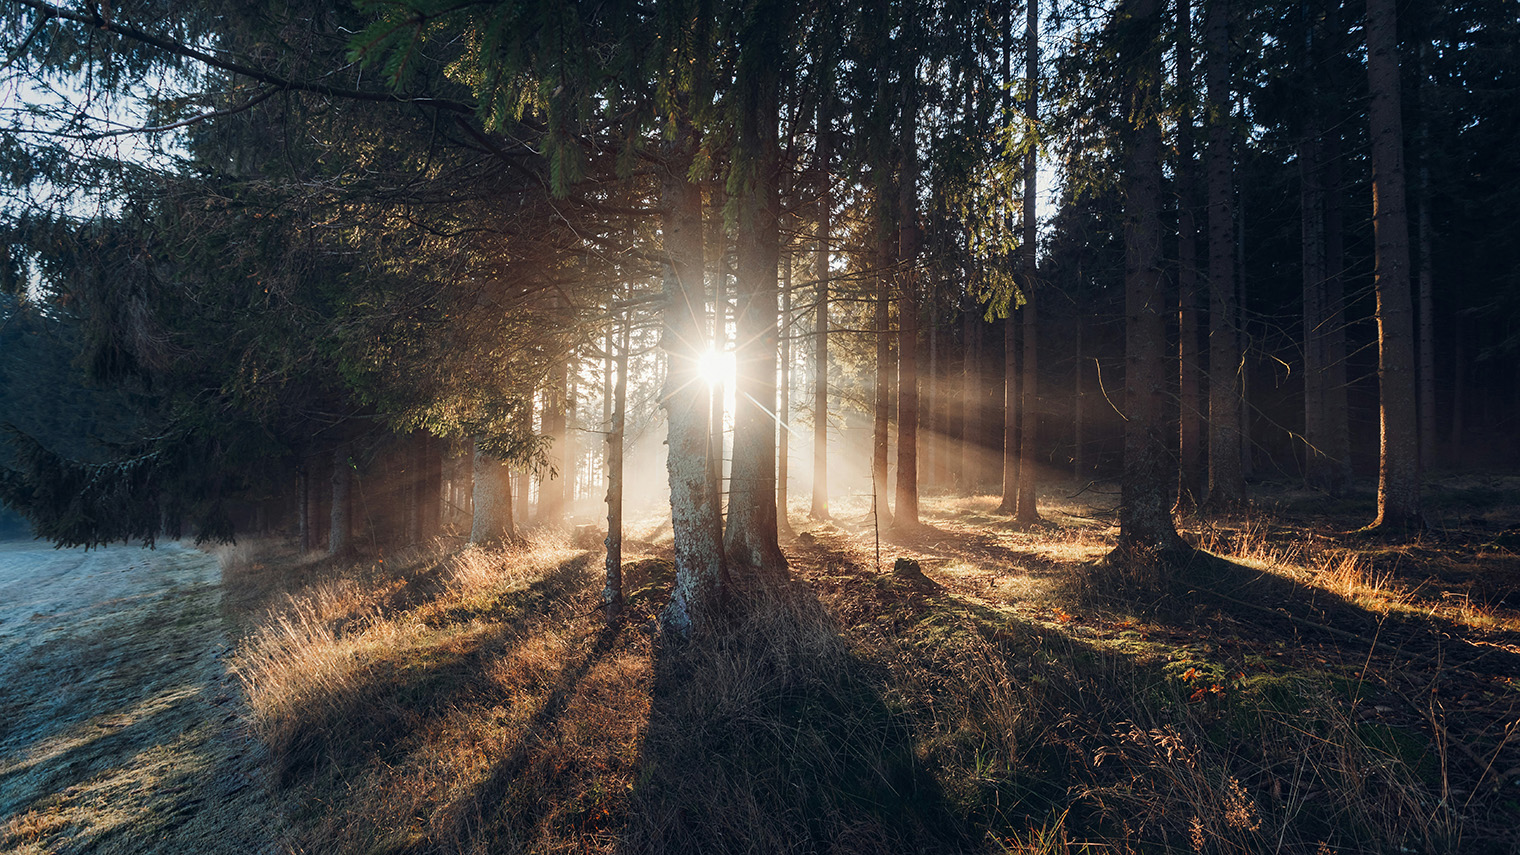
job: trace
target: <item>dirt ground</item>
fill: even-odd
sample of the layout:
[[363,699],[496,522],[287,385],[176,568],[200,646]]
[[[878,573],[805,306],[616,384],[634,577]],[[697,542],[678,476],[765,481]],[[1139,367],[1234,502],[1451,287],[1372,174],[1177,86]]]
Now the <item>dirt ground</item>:
[[19,853],[253,853],[273,851],[269,793],[259,770],[257,746],[247,734],[238,688],[223,663],[230,649],[221,607],[221,575],[214,557],[173,543],[151,550],[132,547],[58,551],[36,542],[0,543],[0,850]]

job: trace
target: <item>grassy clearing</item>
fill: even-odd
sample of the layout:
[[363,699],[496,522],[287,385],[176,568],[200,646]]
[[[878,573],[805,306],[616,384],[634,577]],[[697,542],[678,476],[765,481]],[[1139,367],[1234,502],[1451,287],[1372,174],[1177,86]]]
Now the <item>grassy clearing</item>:
[[[1393,548],[1309,528],[1287,512],[1256,511],[1193,528],[1189,536],[1212,549],[1145,600],[1109,597],[1073,581],[1092,577],[1112,535],[1100,511],[1050,497],[1051,528],[1015,530],[982,498],[926,502],[926,528],[885,538],[878,573],[875,532],[858,520],[803,527],[788,549],[794,581],[782,589],[741,590],[735,626],[699,643],[675,647],[659,638],[653,622],[671,583],[668,554],[654,527],[624,568],[631,593],[628,620],[607,632],[596,609],[600,557],[551,540],[504,552],[441,547],[353,567],[243,568],[269,604],[235,657],[294,828],[287,846],[309,852],[625,851],[630,852],[1515,852],[1520,809],[1520,618],[1490,577],[1516,572],[1513,555],[1486,548],[1480,536]],[[895,557],[918,559],[923,575],[893,574]],[[274,576],[297,591],[283,600],[272,595]]]

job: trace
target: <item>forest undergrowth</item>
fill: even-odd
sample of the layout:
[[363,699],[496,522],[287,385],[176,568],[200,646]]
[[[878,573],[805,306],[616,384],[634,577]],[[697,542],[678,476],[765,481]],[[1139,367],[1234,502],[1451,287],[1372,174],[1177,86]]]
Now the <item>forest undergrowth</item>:
[[1497,499],[1452,488],[1432,495],[1433,531],[1399,545],[1348,533],[1364,509],[1281,488],[1239,513],[1183,520],[1187,537],[1208,552],[1137,585],[1102,564],[1114,533],[1098,502],[1047,495],[1044,527],[1020,528],[994,513],[995,497],[927,499],[924,527],[878,534],[858,508],[837,510],[835,523],[802,523],[787,548],[792,580],[781,589],[736,577],[731,626],[693,644],[662,639],[655,618],[671,587],[668,535],[647,524],[625,543],[626,619],[607,629],[598,610],[601,554],[540,531],[526,547],[497,552],[447,543],[350,565],[242,549],[225,560],[227,591],[246,631],[235,660],[292,835],[283,845],[297,852],[1103,852],[1520,852],[1520,557],[1511,535],[1520,492],[1505,481]]

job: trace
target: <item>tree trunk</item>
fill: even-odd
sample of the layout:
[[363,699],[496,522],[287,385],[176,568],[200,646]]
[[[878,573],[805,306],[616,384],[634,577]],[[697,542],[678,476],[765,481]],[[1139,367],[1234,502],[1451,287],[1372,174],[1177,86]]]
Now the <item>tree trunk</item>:
[[297,467],[297,495],[298,509],[297,514],[298,546],[301,553],[309,552],[313,545],[311,519],[310,475],[304,461]]
[[349,447],[346,442],[338,446],[334,452],[331,480],[331,490],[329,540],[329,555],[341,555],[351,548],[351,521],[352,511],[351,488],[351,467],[349,459]]
[[1371,528],[1400,531],[1421,527],[1418,469],[1419,436],[1417,427],[1414,364],[1414,335],[1409,275],[1409,233],[1405,200],[1405,181],[1399,71],[1396,38],[1396,8],[1394,0],[1368,0],[1366,24],[1370,102],[1369,113],[1374,211],[1376,317],[1378,325],[1381,444],[1377,518]]
[[1155,106],[1161,63],[1156,37],[1159,31],[1160,0],[1126,0],[1116,12],[1126,79],[1126,114],[1135,122],[1125,146],[1123,180],[1124,205],[1126,342],[1124,459],[1119,512],[1120,531],[1114,558],[1121,563],[1145,561],[1153,554],[1175,551],[1185,546],[1176,532],[1171,513],[1177,475],[1168,435],[1166,338],[1160,243],[1161,129]]
[[[889,281],[893,252],[886,210],[887,204],[884,198],[876,201],[878,240],[874,325],[875,329],[875,373],[871,469],[872,475],[872,514],[874,523],[881,528],[891,527],[891,512],[887,500],[888,486],[890,387],[893,370],[890,345],[890,322]],[[888,182],[879,178],[878,194],[884,196],[888,190]]]
[[1210,341],[1209,388],[1209,502],[1217,507],[1238,504],[1244,497],[1241,435],[1241,355],[1236,322],[1235,293],[1235,251],[1230,111],[1229,0],[1215,0],[1206,8],[1205,35],[1209,135],[1208,146]]
[[[779,196],[780,151],[776,135],[779,118],[779,92],[775,69],[758,60],[755,68],[741,69],[739,97],[741,104],[736,158],[745,164],[736,181],[731,178],[730,194],[738,194],[736,225],[737,274],[736,333],[736,383],[733,452],[724,545],[730,561],[756,570],[785,571],[787,562],[779,547],[776,508],[776,418],[771,409],[777,399]],[[756,54],[779,55],[777,51],[755,48]]]
[[978,307],[973,298],[968,294],[962,320],[963,324],[962,405],[963,410],[960,453],[961,491],[967,494],[975,494],[982,484],[978,446],[983,425],[982,394],[980,380],[981,338],[982,327],[977,318]]
[[832,185],[830,171],[832,138],[826,108],[819,107],[817,153],[819,176],[819,199],[815,272],[817,292],[814,323],[813,386],[813,409],[814,413],[812,493],[810,515],[815,520],[830,519],[827,476],[828,390],[827,384],[829,323],[830,239],[832,211]]
[[1020,378],[1018,366],[1018,330],[1020,321],[1010,305],[1010,313],[1003,323],[1003,378],[1001,500],[996,512],[1010,515],[1016,512],[1019,458],[1018,451],[1019,382]]
[[1332,496],[1341,496],[1351,479],[1347,361],[1345,327],[1343,224],[1341,201],[1340,132],[1329,131],[1323,138],[1325,251],[1326,281],[1323,309],[1325,327],[1323,339],[1325,370],[1323,419],[1324,435],[1321,447],[1328,460],[1326,468],[1326,488]]
[[[728,285],[730,271],[728,261],[728,244],[725,209],[727,205],[726,189],[719,183],[712,191],[712,213],[707,240],[712,259],[713,305],[711,359],[723,360],[728,348],[728,328],[730,304]],[[724,477],[726,412],[726,379],[720,374],[714,383],[710,381],[710,402],[708,463],[710,472],[710,500],[715,503],[718,520],[722,521],[724,499],[727,486]]]
[[1198,276],[1196,206],[1196,163],[1194,153],[1194,128],[1193,47],[1190,0],[1177,0],[1177,83],[1181,108],[1177,133],[1178,252],[1179,408],[1179,469],[1178,506],[1185,508],[1195,507],[1203,495],[1205,484],[1200,424],[1202,417],[1200,372],[1201,356],[1198,341]]
[[[630,321],[625,317],[621,343],[615,360],[616,378],[609,397],[611,409],[606,443],[607,501],[608,526],[606,538],[605,581],[602,599],[606,623],[612,624],[621,616],[624,606],[624,596],[622,576],[623,470],[626,411],[627,369]],[[609,371],[615,366],[610,356],[614,338],[609,331],[607,342],[609,350],[607,364]]]
[[1080,315],[1076,321],[1076,339],[1075,392],[1073,404],[1073,480],[1079,483],[1085,479],[1088,471],[1085,454],[1084,416],[1085,406],[1084,376],[1085,372],[1085,359],[1082,342],[1083,325]]
[[1312,116],[1299,147],[1303,304],[1305,482],[1311,487],[1321,489],[1328,487],[1333,462],[1324,454],[1326,358],[1324,343],[1325,329],[1324,201],[1317,125]]
[[[1040,521],[1037,503],[1038,467],[1034,464],[1037,454],[1038,424],[1042,407],[1039,393],[1037,351],[1037,208],[1037,167],[1035,149],[1031,145],[1024,158],[1025,180],[1022,218],[1023,232],[1023,273],[1026,301],[1023,311],[1022,419],[1016,519],[1026,524]],[[1032,128],[1038,120],[1039,47],[1038,36],[1038,18],[1039,0],[1026,0],[1026,59],[1025,75],[1029,92],[1024,111]]]
[[778,375],[777,418],[778,422],[776,475],[777,481],[776,506],[777,529],[781,532],[791,532],[788,516],[789,490],[789,436],[791,428],[791,402],[790,398],[792,369],[792,259],[790,251],[782,251],[780,263],[782,272],[781,307],[779,330],[780,365]]
[[718,505],[710,494],[709,447],[709,390],[700,370],[707,342],[702,323],[705,295],[703,284],[703,227],[700,189],[688,179],[695,147],[695,136],[688,122],[677,120],[676,138],[666,145],[666,161],[661,176],[664,248],[663,286],[666,299],[661,340],[668,364],[662,399],[667,416],[668,434],[667,471],[669,480],[676,579],[671,598],[661,617],[664,625],[682,638],[707,631],[720,617],[727,585]]
[[441,529],[442,479],[442,461],[438,439],[427,432],[419,432],[416,437],[415,452],[417,456],[418,481],[417,494],[417,528],[419,540],[427,541],[438,536]]
[[918,158],[916,145],[917,110],[915,58],[903,72],[909,78],[904,85],[901,140],[902,159],[898,190],[898,234],[897,238],[898,298],[897,457],[895,527],[917,527],[919,520],[918,461],[918,342],[919,310],[916,259],[918,250],[917,213]]
[[515,543],[519,541],[513,521],[512,489],[510,471],[505,463],[481,451],[477,444],[472,453],[472,522],[469,543],[482,545],[504,543]]
[[1433,277],[1433,240],[1431,211],[1430,170],[1429,113],[1434,107],[1425,67],[1427,47],[1422,43],[1420,54],[1421,85],[1419,89],[1420,115],[1418,130],[1420,156],[1417,188],[1418,232],[1418,323],[1419,345],[1418,388],[1420,469],[1427,471],[1435,465],[1436,420],[1435,415],[1435,366]]

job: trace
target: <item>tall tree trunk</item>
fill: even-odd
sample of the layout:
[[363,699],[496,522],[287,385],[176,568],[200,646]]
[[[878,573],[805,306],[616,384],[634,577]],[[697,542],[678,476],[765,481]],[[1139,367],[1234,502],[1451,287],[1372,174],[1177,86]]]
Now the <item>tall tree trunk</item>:
[[[627,366],[629,342],[629,320],[625,317],[621,342],[615,362],[616,378],[612,385],[610,399],[611,408],[606,442],[607,502],[608,526],[606,538],[605,580],[602,598],[605,620],[610,625],[621,616],[624,606],[622,571],[623,486],[624,478],[624,440],[626,421]],[[610,357],[614,337],[609,333],[607,343],[609,350],[608,369],[614,368],[614,362]]]
[[965,299],[966,305],[963,314],[962,406],[963,410],[960,454],[961,490],[967,494],[975,494],[981,488],[979,443],[983,426],[982,394],[980,380],[981,340],[982,326],[978,321],[978,306],[969,293]]
[[1116,12],[1126,86],[1124,115],[1131,116],[1134,123],[1125,147],[1123,178],[1124,205],[1126,342],[1124,459],[1119,513],[1120,531],[1114,557],[1120,563],[1148,562],[1155,553],[1175,551],[1185,546],[1177,535],[1171,514],[1177,474],[1170,447],[1166,376],[1168,367],[1160,247],[1161,128],[1155,105],[1161,70],[1159,36],[1160,0],[1126,0]]
[[1419,345],[1418,388],[1420,469],[1429,470],[1435,463],[1436,422],[1435,411],[1435,366],[1433,277],[1433,228],[1431,215],[1429,113],[1435,106],[1426,70],[1427,47],[1423,42],[1420,49],[1420,70],[1418,139],[1420,155],[1417,187],[1418,233],[1418,323]]
[[[1026,303],[1023,309],[1023,367],[1020,453],[1016,519],[1025,524],[1041,520],[1037,506],[1038,467],[1034,464],[1037,454],[1038,425],[1042,407],[1039,393],[1037,351],[1038,333],[1036,307],[1038,286],[1037,279],[1037,167],[1035,149],[1031,145],[1025,155],[1025,181],[1022,220],[1023,231],[1022,264]],[[1031,129],[1038,120],[1039,53],[1038,24],[1039,0],[1026,0],[1025,74],[1028,91],[1025,112]]]
[[1209,503],[1220,507],[1239,503],[1244,497],[1241,436],[1241,356],[1236,323],[1235,292],[1235,254],[1230,107],[1230,65],[1229,44],[1230,0],[1212,0],[1205,9],[1206,78],[1209,122],[1208,148],[1210,339],[1209,393]]
[[917,211],[918,157],[916,144],[917,112],[916,63],[915,58],[904,71],[906,78],[902,107],[901,151],[902,159],[898,190],[898,233],[897,237],[898,293],[898,333],[897,422],[898,434],[897,453],[895,526],[900,528],[918,526],[919,519],[918,462],[918,343],[919,309],[916,259],[918,250]]
[[[787,562],[779,547],[776,511],[776,419],[771,409],[777,399],[777,276],[779,257],[779,142],[776,137],[779,118],[779,92],[775,66],[763,59],[740,71],[738,153],[747,168],[738,170],[738,181],[731,180],[730,194],[738,193],[737,215],[736,398],[732,465],[724,545],[730,561],[758,570],[785,571]],[[757,55],[779,56],[779,47],[753,49]],[[768,41],[775,36],[763,28],[759,37]]]
[[813,386],[813,409],[814,413],[812,493],[810,515],[816,521],[830,518],[828,495],[827,459],[828,415],[828,347],[829,325],[830,237],[832,213],[831,147],[832,143],[829,115],[825,106],[820,106],[817,133],[817,156],[819,175],[819,193],[815,273],[817,292],[814,323]]
[[1073,481],[1081,482],[1086,476],[1088,469],[1085,457],[1085,435],[1084,431],[1085,393],[1084,389],[1085,359],[1083,348],[1083,325],[1080,315],[1076,320],[1076,342],[1075,391],[1073,405]]
[[350,450],[347,443],[341,443],[334,451],[331,478],[331,490],[329,540],[328,551],[330,555],[339,555],[349,551],[351,544],[351,521],[352,515]]
[[[879,198],[876,204],[878,239],[874,325],[875,329],[875,371],[871,470],[872,476],[872,514],[874,522],[880,527],[890,527],[892,518],[887,498],[888,494],[889,433],[890,425],[890,390],[893,371],[890,343],[889,279],[894,256],[886,198]],[[878,196],[885,197],[890,185],[884,178],[878,178]]]
[[417,527],[419,540],[426,541],[438,536],[441,528],[442,480],[442,462],[439,440],[427,432],[419,432],[416,437],[415,451],[417,456],[418,481],[417,494]]
[[[1019,320],[1016,314],[1017,299],[1010,299],[1007,316],[1003,324],[1004,372],[1001,500],[996,513],[1012,515],[1017,511],[1019,452],[1018,446],[1019,396],[1018,350],[1017,337]],[[1014,3],[1010,0],[1004,0],[1003,9],[1002,47],[1003,115],[1004,121],[1011,124],[1013,117],[1012,33]]]
[[1303,310],[1305,482],[1313,488],[1325,488],[1330,480],[1328,472],[1332,462],[1324,455],[1326,359],[1324,340],[1326,329],[1325,317],[1324,202],[1318,128],[1311,111],[1310,122],[1299,145]]
[[565,485],[569,471],[566,410],[567,402],[568,360],[560,360],[552,367],[549,385],[543,390],[541,420],[543,431],[551,439],[548,454],[550,469],[545,472],[539,483],[539,502],[536,520],[539,524],[556,525],[563,523],[566,493]]
[[[728,237],[726,221],[727,192],[719,183],[712,191],[712,209],[709,226],[708,249],[712,257],[713,321],[711,358],[722,361],[728,349],[728,330],[730,303],[728,284],[730,272],[728,257]],[[717,516],[721,522],[726,485],[724,478],[726,412],[726,379],[720,375],[710,386],[709,450],[708,457],[711,484],[710,499],[715,503]]]
[[472,524],[469,539],[470,544],[515,543],[519,541],[513,521],[512,489],[510,471],[505,463],[482,451],[477,444],[472,453]]
[[792,370],[792,257],[789,250],[781,250],[780,257],[782,276],[779,336],[780,362],[778,375],[777,417],[778,422],[776,475],[777,481],[776,506],[777,527],[780,532],[791,532],[788,516],[789,490],[789,436],[791,428],[791,402],[790,397]]
[[297,517],[298,541],[299,550],[303,554],[311,550],[313,543],[311,519],[310,473],[304,461],[297,466],[297,491],[298,513]]
[[1376,314],[1378,326],[1381,445],[1377,516],[1373,529],[1401,531],[1421,526],[1418,463],[1419,444],[1414,373],[1414,335],[1409,275],[1409,233],[1406,207],[1399,69],[1396,32],[1396,6],[1394,0],[1367,0],[1368,79],[1371,98],[1369,113],[1373,172]]
[[1323,306],[1324,320],[1323,350],[1326,369],[1323,393],[1323,416],[1324,434],[1321,447],[1327,459],[1326,488],[1332,496],[1341,496],[1351,479],[1347,359],[1345,329],[1343,219],[1341,201],[1340,132],[1333,129],[1323,136],[1325,252],[1326,275]]
[[1179,462],[1178,506],[1186,509],[1195,506],[1203,495],[1205,484],[1200,424],[1202,417],[1200,372],[1201,356],[1198,341],[1198,290],[1197,227],[1194,207],[1197,203],[1194,128],[1193,46],[1191,0],[1177,0],[1177,82],[1181,107],[1177,136],[1176,184],[1178,196],[1178,269]]
[[669,361],[662,398],[668,425],[667,471],[669,480],[676,579],[671,598],[661,617],[664,625],[682,638],[708,630],[720,617],[727,586],[720,513],[713,497],[708,463],[709,441],[709,389],[700,370],[707,343],[704,329],[705,289],[703,285],[703,227],[700,189],[688,179],[696,142],[690,123],[678,120],[674,139],[666,145],[666,161],[661,173],[664,249],[663,287],[666,298],[661,343]]

